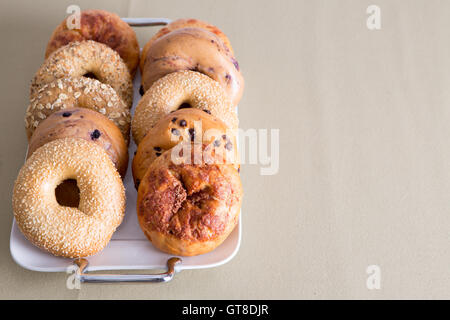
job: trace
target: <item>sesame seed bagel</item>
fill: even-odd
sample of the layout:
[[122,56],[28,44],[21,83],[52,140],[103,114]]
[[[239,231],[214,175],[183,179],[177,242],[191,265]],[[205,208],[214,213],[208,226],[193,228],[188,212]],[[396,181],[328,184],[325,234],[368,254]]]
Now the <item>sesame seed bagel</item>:
[[221,121],[217,118],[199,109],[188,108],[178,110],[162,118],[154,127],[149,130],[147,134],[139,144],[134,158],[132,167],[135,184],[137,188],[148,168],[154,160],[160,156],[166,151],[172,148],[181,142],[203,143],[215,149],[215,154],[219,156],[215,160],[219,163],[230,163],[239,169],[239,163],[236,139],[231,130]]
[[146,57],[148,50],[154,42],[163,36],[175,30],[183,28],[202,28],[207,30],[213,33],[221,39],[223,43],[230,52],[232,54],[234,54],[230,41],[227,37],[220,29],[215,26],[203,21],[196,19],[177,19],[159,30],[146,44],[143,48],[140,63],[140,68],[142,73],[145,62],[144,56]]
[[72,42],[62,47],[55,51],[48,57],[35,75],[32,81],[30,91],[30,98],[32,98],[42,86],[60,78],[71,77],[92,76],[101,82],[110,85],[117,93],[129,108],[131,108],[133,95],[132,79],[127,67],[116,51],[101,43],[90,40],[79,42]]
[[[52,141],[46,144],[34,152],[21,169],[14,186],[12,202],[14,214],[19,228],[26,238],[35,245],[55,255],[71,258],[84,257],[92,255],[103,249],[109,241],[112,235],[123,219],[125,207],[125,193],[123,184],[117,171],[105,151],[98,145],[76,138],[66,138]],[[75,179],[80,190],[80,200],[78,208],[62,206],[57,203],[55,196],[55,187],[66,179]]]
[[124,103],[119,97],[113,88],[94,79],[83,77],[77,78],[66,78],[58,79],[53,82],[44,85],[39,89],[31,100],[25,116],[25,127],[29,141],[34,131],[40,123],[53,113],[62,110],[70,108],[87,108],[98,112],[104,115],[114,123],[119,128],[128,144],[129,139],[130,121],[130,112]]
[[124,177],[127,169],[128,159],[128,152],[127,145],[122,134],[118,128],[114,123],[98,112],[83,108],[73,108],[59,111],[52,114],[39,125],[33,134],[29,143],[28,152],[28,158],[40,147],[47,143],[57,139],[68,138],[80,138],[94,143],[102,147],[106,152],[120,174]]
[[103,10],[92,9],[80,11],[80,29],[69,29],[67,26],[67,18],[63,20],[54,31],[47,45],[45,58],[62,46],[74,41],[93,40],[104,44],[115,50],[123,60],[134,77],[136,71],[139,59],[139,45],[134,30],[116,14]]
[[187,155],[191,163],[172,163],[172,151],[168,150],[151,164],[138,189],[137,206],[138,221],[145,234],[155,247],[171,254],[186,256],[191,256],[206,253],[216,248],[225,240],[237,224],[243,195],[241,182],[238,172],[232,165],[222,164],[194,164],[194,151]]
[[189,107],[204,110],[222,121],[232,130],[237,129],[238,125],[238,119],[233,105],[226,95],[223,89],[218,83],[207,76],[198,72],[190,71],[179,71],[167,75],[155,82],[138,103],[132,122],[132,133],[136,144],[140,143],[148,131],[163,117],[168,114],[181,108],[185,108]]
[[223,43],[220,38],[213,33],[203,28],[183,28],[171,32],[158,39],[151,45],[146,53],[142,76],[142,84],[144,91],[148,90],[155,81],[170,73],[181,70],[191,70],[200,72],[217,81],[222,87],[232,102],[236,106],[240,100],[244,89],[244,80],[240,72],[239,65],[234,57]]

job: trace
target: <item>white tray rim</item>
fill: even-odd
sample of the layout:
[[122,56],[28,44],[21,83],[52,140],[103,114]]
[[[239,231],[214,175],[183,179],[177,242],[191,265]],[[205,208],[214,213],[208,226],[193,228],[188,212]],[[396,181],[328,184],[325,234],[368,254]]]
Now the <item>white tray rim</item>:
[[[16,255],[16,251],[13,247],[15,243],[15,232],[21,233],[17,226],[15,219],[13,221],[10,237],[10,251],[12,259],[18,265],[27,270],[39,272],[66,272],[68,267],[73,264],[73,259],[67,258],[67,266],[65,267],[60,266],[56,267],[40,267],[26,264]],[[233,259],[240,249],[242,233],[242,220],[240,216],[238,225],[233,232],[238,231],[238,240],[234,250],[228,257],[218,262],[214,263],[198,265],[185,265],[182,263],[175,267],[175,271],[178,272],[185,270],[204,269],[218,267],[227,263]],[[110,265],[112,266],[104,265],[94,265],[90,264],[86,269],[86,271],[118,270],[141,270],[160,269],[164,269],[166,265],[148,264]],[[122,242],[134,242],[140,244],[148,244],[148,240],[111,240],[111,244]],[[42,253],[51,256],[50,253],[42,251]],[[36,250],[40,250],[37,247]],[[99,255],[101,255],[100,251]],[[87,257],[88,261],[89,257]]]

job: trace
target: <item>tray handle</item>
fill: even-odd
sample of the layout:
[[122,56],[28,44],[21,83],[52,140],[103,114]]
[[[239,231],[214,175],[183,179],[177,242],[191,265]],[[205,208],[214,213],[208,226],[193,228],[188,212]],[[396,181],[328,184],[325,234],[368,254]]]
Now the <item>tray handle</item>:
[[165,18],[122,18],[122,20],[129,24],[131,26],[138,26],[136,27],[145,26],[161,26],[169,24],[172,20]]
[[89,274],[85,272],[86,269],[89,263],[87,259],[82,258],[74,260],[74,264],[78,266],[76,273],[76,275],[80,282],[91,283],[102,283],[135,282],[166,282],[171,281],[175,274],[175,266],[180,263],[181,263],[181,259],[177,257],[171,257],[167,262],[167,271],[163,273],[157,274]]

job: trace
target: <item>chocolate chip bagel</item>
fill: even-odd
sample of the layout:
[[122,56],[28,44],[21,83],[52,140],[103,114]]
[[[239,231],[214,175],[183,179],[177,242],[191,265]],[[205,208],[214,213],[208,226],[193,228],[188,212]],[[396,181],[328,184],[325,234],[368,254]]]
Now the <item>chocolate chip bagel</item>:
[[223,43],[221,39],[215,34],[203,28],[184,28],[177,29],[157,39],[152,43],[143,57],[145,61],[142,74],[142,84],[144,91],[148,90],[154,82],[166,75],[176,71],[185,70],[197,71],[202,73],[217,81],[222,87],[235,107],[241,98],[244,86],[244,80],[240,72],[239,64],[230,51]]
[[218,164],[194,164],[194,151],[189,155],[190,163],[181,163],[175,164],[172,160],[172,153],[171,149],[158,158],[151,164],[138,189],[137,208],[138,220],[142,229],[147,237],[158,249],[171,254],[186,256],[191,256],[206,253],[216,248],[225,240],[237,224],[242,200],[242,186],[238,172],[232,165]]
[[117,93],[129,108],[131,108],[133,96],[133,89],[131,76],[127,67],[117,52],[102,43],[89,40],[80,42],[72,42],[60,48],[51,54],[44,62],[33,78],[30,89],[30,99],[32,99],[43,86],[56,80],[61,78],[72,77],[92,77],[103,83],[111,86]]
[[89,141],[98,145],[104,149],[122,177],[124,177],[127,169],[128,159],[128,151],[127,146],[122,134],[116,125],[107,118],[98,112],[83,108],[73,108],[61,110],[52,114],[39,125],[33,134],[29,142],[28,153],[28,158],[40,147],[51,141],[64,138],[80,138]]
[[55,51],[59,48],[66,45],[71,42],[80,42],[86,40],[93,40],[104,44],[116,51],[126,64],[132,76],[134,76],[138,65],[139,57],[139,45],[134,30],[116,14],[102,10],[91,9],[81,11],[80,16],[80,29],[69,29],[67,25],[67,18],[62,21],[53,32],[47,46],[45,54],[46,59]]
[[138,146],[148,131],[163,117],[168,114],[181,108],[194,108],[202,110],[209,113],[222,121],[232,130],[237,129],[238,125],[238,119],[233,105],[222,88],[218,83],[207,76],[198,72],[190,71],[178,71],[167,75],[155,82],[138,103],[132,122],[132,130],[133,138]]
[[132,170],[136,189],[152,162],[166,151],[172,148],[181,142],[188,142],[204,144],[215,149],[215,154],[218,155],[216,162],[233,164],[238,170],[239,164],[238,153],[236,139],[233,133],[222,121],[203,111],[198,109],[189,108],[187,109],[181,109],[163,117],[147,134],[138,146],[136,153],[133,160]]
[[113,88],[94,79],[90,79],[85,77],[77,78],[63,78],[42,86],[36,93],[31,100],[25,116],[25,127],[29,141],[33,133],[40,123],[53,113],[62,110],[73,108],[87,108],[99,112],[116,124],[122,133],[127,144],[129,140],[130,120],[130,114],[128,109]]

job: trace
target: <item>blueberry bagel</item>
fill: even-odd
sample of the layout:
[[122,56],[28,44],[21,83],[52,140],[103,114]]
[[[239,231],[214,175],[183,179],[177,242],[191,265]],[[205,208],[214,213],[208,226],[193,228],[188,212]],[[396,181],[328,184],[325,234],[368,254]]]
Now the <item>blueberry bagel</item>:
[[217,81],[224,90],[235,107],[241,98],[244,87],[244,80],[240,72],[239,64],[227,47],[217,35],[203,28],[181,28],[173,31],[161,37],[152,43],[143,57],[145,61],[142,74],[142,84],[144,91],[148,90],[154,82],[166,75],[176,71],[185,70],[197,71],[204,74]]
[[142,50],[142,58],[140,61],[140,68],[142,73],[145,62],[145,58],[147,55],[148,50],[156,40],[169,33],[175,30],[186,28],[202,28],[214,34],[219,37],[228,50],[233,54],[233,50],[230,42],[226,35],[217,27],[206,22],[196,19],[177,19],[159,30],[145,45]]
[[98,112],[83,108],[73,108],[61,110],[52,114],[41,123],[37,128],[31,138],[28,149],[28,158],[40,147],[51,141],[64,138],[80,138],[98,145],[104,149],[123,178],[127,170],[128,158],[128,151],[127,146],[122,134],[116,125],[107,118]]

